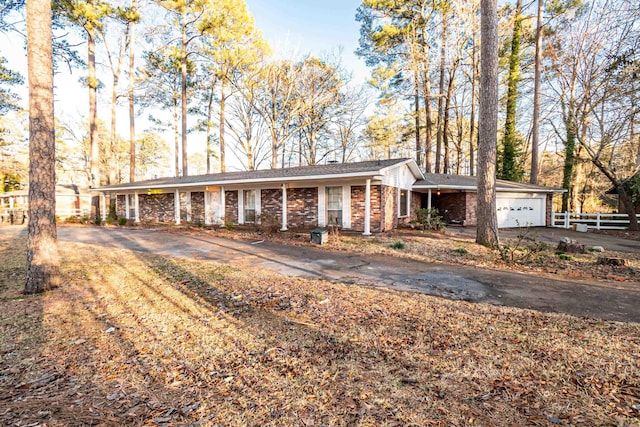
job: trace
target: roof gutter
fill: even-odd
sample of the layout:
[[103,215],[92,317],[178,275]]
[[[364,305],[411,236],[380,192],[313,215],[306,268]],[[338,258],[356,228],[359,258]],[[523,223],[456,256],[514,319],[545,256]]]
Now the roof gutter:
[[240,179],[234,180],[217,180],[186,183],[163,184],[135,185],[115,187],[98,187],[91,190],[103,192],[114,192],[122,190],[144,190],[152,188],[177,188],[207,186],[220,186],[229,185],[274,182],[309,181],[332,179],[354,178],[363,177],[369,177],[372,179],[382,179],[382,170],[377,171],[357,172],[352,173],[340,174],[302,176],[263,178]]
[[[564,193],[568,191],[565,189],[559,189],[551,188],[547,189],[515,188],[504,187],[496,186],[496,191],[505,192],[535,193],[545,192],[548,193]],[[431,184],[429,185],[414,185],[413,188],[416,189],[428,189],[451,190],[470,190],[477,191],[477,186],[453,185]]]

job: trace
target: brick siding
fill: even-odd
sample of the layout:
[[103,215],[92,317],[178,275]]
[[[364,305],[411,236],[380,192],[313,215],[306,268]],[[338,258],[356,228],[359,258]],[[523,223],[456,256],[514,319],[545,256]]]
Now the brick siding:
[[231,222],[237,225],[238,221],[238,191],[225,191],[225,219],[224,217],[225,222]]
[[261,214],[263,218],[266,218],[265,215],[269,216],[271,220],[275,222],[282,223],[282,189],[263,189],[261,192]]
[[294,229],[308,229],[317,227],[318,223],[318,187],[310,188],[296,188],[287,190],[287,197],[288,227]]
[[152,195],[142,194],[139,195],[139,214],[141,222],[175,222],[175,216],[174,193],[168,193],[164,194],[156,194]]
[[199,223],[204,224],[205,219],[204,216],[205,212],[204,201],[204,192],[191,192],[191,221],[196,224]]
[[116,213],[118,217],[118,218],[125,217],[126,217],[126,195],[117,195],[116,202]]
[[[351,229],[355,231],[364,231],[365,197],[366,186],[362,185],[363,186],[351,186]],[[382,212],[380,208],[381,204],[381,186],[377,185],[371,185],[371,195],[370,228],[371,232],[380,232],[382,227]]]

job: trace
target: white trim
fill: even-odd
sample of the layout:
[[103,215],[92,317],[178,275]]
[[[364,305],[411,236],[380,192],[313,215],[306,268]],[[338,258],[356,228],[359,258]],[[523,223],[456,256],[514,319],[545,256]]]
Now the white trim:
[[191,221],[191,207],[192,209],[191,200],[191,191],[187,191],[186,194],[186,221],[189,222]]
[[254,212],[255,210],[255,223],[257,224],[261,223],[261,189],[255,189]]
[[[129,219],[129,199],[130,195],[128,194],[124,194],[125,200],[125,218]],[[117,203],[117,194],[116,196],[116,205]]]
[[140,221],[139,200],[139,195],[137,190],[134,194],[134,219],[136,223],[139,223]]
[[204,186],[212,186],[242,184],[255,184],[271,182],[312,181],[325,181],[329,179],[339,180],[354,177],[352,178],[368,177],[373,180],[380,180],[384,179],[379,170],[375,171],[371,171],[351,173],[302,176],[296,177],[297,176],[286,177],[286,176],[270,178],[256,178],[232,180],[203,181],[199,182],[183,183],[150,184],[142,185],[125,186],[114,188],[105,187],[93,189],[96,191],[104,192],[143,189],[177,188],[190,187],[198,188]]
[[326,186],[320,184],[318,187],[318,207],[317,205],[318,213],[317,211],[318,217],[318,227],[325,227],[326,225]]
[[244,223],[244,190],[238,190],[238,197],[237,195],[238,201],[238,224],[243,225]]
[[351,228],[351,185],[346,185],[342,187],[342,228],[349,229]]
[[222,224],[226,223],[226,195],[224,186],[220,187],[219,208],[219,217]]
[[288,220],[287,215],[287,191],[286,184],[282,183],[282,224],[281,231],[287,231]]
[[367,236],[371,235],[370,228],[370,215],[371,193],[371,180],[367,178],[365,189],[365,202],[364,225],[364,230],[363,235]]
[[212,192],[205,189],[204,194],[204,221],[205,225],[210,225],[212,222],[211,213],[210,215],[211,205],[211,200]]
[[100,216],[103,221],[106,217],[106,196],[103,194],[101,194],[100,201]]
[[181,223],[180,212],[180,194],[178,189],[176,189],[174,193],[174,208],[175,222],[177,226]]
[[[522,188],[518,188],[496,187],[496,192],[530,193],[539,193],[543,194],[552,193],[563,193],[567,191],[563,189],[550,189],[544,188],[536,189]],[[430,184],[428,185],[413,185],[413,190],[428,189],[451,190],[466,190],[477,191],[477,186],[452,185]]]

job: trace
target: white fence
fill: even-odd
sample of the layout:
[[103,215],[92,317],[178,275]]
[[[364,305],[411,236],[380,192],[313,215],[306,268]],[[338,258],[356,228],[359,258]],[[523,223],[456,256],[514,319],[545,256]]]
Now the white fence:
[[[586,225],[588,229],[607,230],[624,230],[628,228],[629,224],[629,218],[627,214],[597,213],[581,213],[555,212],[553,214],[552,227],[563,228],[569,229],[573,227],[573,224],[582,224]],[[640,214],[636,215],[640,222]]]

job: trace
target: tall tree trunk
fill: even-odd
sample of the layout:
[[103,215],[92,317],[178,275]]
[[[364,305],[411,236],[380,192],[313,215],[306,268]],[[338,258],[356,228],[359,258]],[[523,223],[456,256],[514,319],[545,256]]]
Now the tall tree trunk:
[[497,126],[498,102],[498,29],[497,0],[481,0],[481,53],[480,86],[478,164],[477,223],[476,243],[491,247],[499,247],[496,205],[495,182],[496,162]]
[[277,168],[279,149],[278,141],[277,137],[272,130],[271,141],[271,169],[275,169]]
[[55,133],[53,89],[52,37],[51,30],[51,0],[28,0],[27,5],[27,41],[29,96],[29,151],[30,155],[29,178],[29,190],[27,258],[26,279],[24,293],[29,294],[40,293],[59,286],[60,278],[55,211]]
[[575,119],[571,110],[574,106],[570,105],[569,107],[570,111],[565,124],[566,128],[565,155],[563,173],[562,188],[566,190],[562,196],[562,206],[561,210],[566,213],[569,209],[569,203],[572,184],[573,173],[575,162],[575,158],[577,134],[575,127]]
[[[136,23],[134,19],[130,24],[129,55],[129,78],[128,93],[129,115],[130,148],[129,153],[129,161],[130,171],[129,178],[130,182],[135,182],[136,160],[136,145],[135,122],[135,116],[134,103],[135,105],[134,90],[135,64],[135,35]],[[136,11],[136,4],[137,0],[132,0],[131,5],[132,10]]]
[[477,35],[474,29],[473,39],[472,56],[471,90],[471,102],[469,138],[469,161],[470,167],[469,169],[471,177],[475,175],[475,149],[474,145],[475,141],[475,116],[476,96],[477,68]]
[[431,114],[431,97],[430,74],[429,48],[425,26],[425,24],[421,25],[421,30],[423,54],[422,67],[423,65],[423,96],[425,107],[425,173],[432,173],[432,161],[431,157],[432,147],[432,130],[433,126]]
[[441,166],[442,149],[443,137],[443,118],[444,86],[444,79],[446,56],[447,32],[447,11],[443,9],[442,34],[440,60],[439,94],[438,101],[437,133],[436,136],[436,148],[435,171],[437,173],[442,173]]
[[538,0],[535,49],[534,80],[534,89],[532,127],[531,165],[530,180],[530,184],[538,184],[539,166],[539,133],[540,111],[541,82],[542,44],[542,21],[544,6],[544,0]]
[[212,147],[211,140],[211,136],[212,122],[211,124],[213,106],[214,94],[214,90],[216,83],[216,78],[214,77],[209,91],[208,98],[207,111],[206,134],[206,173],[208,174],[212,173],[211,163]]
[[225,163],[225,104],[226,100],[225,87],[225,80],[223,77],[221,80],[221,88],[220,100],[219,104],[220,108],[219,136],[220,148],[219,154],[220,164],[220,170],[223,174],[226,170]]
[[185,16],[183,14],[181,46],[181,119],[182,163],[182,176],[188,176],[187,135],[187,77],[188,79],[187,70],[187,40]]
[[175,163],[175,175],[176,177],[180,176],[180,147],[179,140],[178,117],[178,104],[177,98],[178,97],[174,98],[173,113],[173,125],[174,135],[175,157],[174,156]]
[[108,178],[109,185],[117,183],[116,178],[119,174],[119,163],[117,160],[117,156],[116,125],[117,88],[119,81],[119,75],[113,75],[113,83],[111,101],[111,112],[110,135],[110,164]]
[[444,109],[443,129],[444,164],[443,173],[451,173],[450,162],[449,132],[449,114],[451,97],[452,97],[454,83],[457,64],[453,64],[451,68],[447,88],[447,92]]
[[420,105],[419,72],[417,66],[415,66],[414,73],[414,109],[415,129],[416,127],[415,137],[416,162],[419,168],[421,168],[422,152],[420,129]]
[[635,207],[633,203],[632,199],[627,193],[624,187],[620,181],[618,181],[616,187],[620,200],[628,216],[630,225],[629,226],[629,230],[634,231],[639,231],[639,226],[637,218],[635,211]]
[[91,179],[93,188],[101,185],[100,177],[99,158],[99,147],[97,123],[97,88],[98,84],[96,75],[95,60],[95,33],[91,30],[87,30],[88,39],[87,43],[88,51],[88,75],[89,97],[89,114],[90,136],[91,158]]
[[517,87],[520,79],[520,49],[521,27],[522,23],[521,16],[521,0],[517,0],[514,19],[514,27],[512,36],[511,49],[509,60],[508,88],[506,104],[506,112],[503,142],[502,157],[501,155],[499,178],[518,182],[521,178],[520,163],[518,157],[520,154],[517,146],[515,125],[516,123],[516,113],[518,93]]

